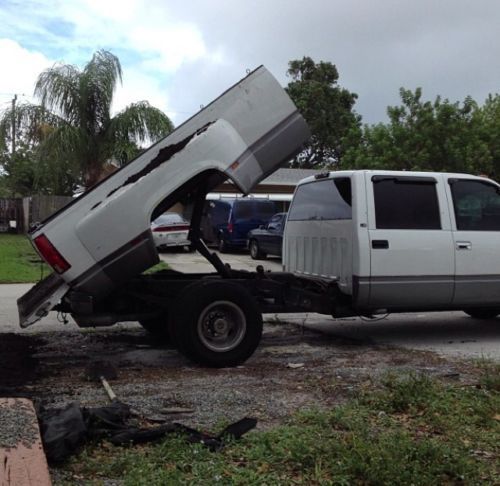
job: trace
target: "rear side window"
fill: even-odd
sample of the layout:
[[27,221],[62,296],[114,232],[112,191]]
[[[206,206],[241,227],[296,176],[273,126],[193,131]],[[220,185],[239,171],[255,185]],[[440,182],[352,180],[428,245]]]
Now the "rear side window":
[[301,185],[297,188],[289,213],[289,221],[295,221],[322,220],[343,220],[352,218],[351,186],[351,182],[349,178],[335,178],[333,179],[327,179],[317,182],[313,182]]
[[221,201],[208,201],[207,204],[207,216],[210,220],[213,225],[220,225],[228,222],[231,206],[227,202]]
[[388,178],[374,176],[372,179],[374,192],[376,225],[376,229],[441,229],[440,215],[435,180],[431,178],[412,178],[408,177]]
[[475,231],[500,231],[500,196],[497,186],[487,182],[455,179],[450,181],[453,199],[457,228],[458,230]]
[[236,220],[250,220],[255,219],[268,221],[276,212],[276,207],[272,201],[235,201],[233,208],[233,215]]

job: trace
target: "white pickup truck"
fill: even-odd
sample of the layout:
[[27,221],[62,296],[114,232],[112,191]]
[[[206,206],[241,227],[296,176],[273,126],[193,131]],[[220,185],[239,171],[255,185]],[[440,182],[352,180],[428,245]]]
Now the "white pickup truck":
[[[29,234],[37,250],[55,271],[18,300],[21,327],[29,326],[51,311],[71,314],[78,326],[106,326],[123,321],[138,321],[149,331],[169,338],[181,353],[199,364],[210,366],[233,366],[246,360],[256,348],[262,335],[262,313],[316,312],[336,317],[408,311],[462,309],[473,316],[490,317],[500,313],[500,204],[499,185],[485,178],[456,174],[352,171],[321,174],[305,180],[297,187],[286,224],[283,251],[285,272],[267,272],[259,265],[254,272],[232,269],[209,251],[199,235],[206,194],[228,177],[246,194],[260,181],[297,153],[310,134],[306,123],[277,81],[261,66],[157,144],[37,226]],[[213,264],[215,273],[189,274],[167,270],[148,275],[142,272],[159,261],[149,223],[179,201],[191,209],[189,238],[193,247]]]
[[[136,320],[153,332],[168,333],[180,351],[195,361],[212,366],[224,366],[239,363],[251,355],[261,338],[262,318],[253,288],[258,286],[256,274],[250,280],[241,278],[242,273],[233,271],[208,250],[200,237],[200,222],[206,194],[228,178],[245,194],[299,151],[310,135],[307,125],[282,87],[264,67],[259,67],[158,143],[31,230],[30,237],[37,251],[55,271],[18,300],[21,327],[27,327],[52,311],[70,313],[79,326],[111,325],[120,321]],[[205,275],[185,275],[171,270],[150,276],[141,273],[159,262],[150,227],[151,221],[178,202],[184,203],[192,212],[190,235],[191,244],[213,264],[218,273]]]
[[380,171],[340,171],[321,174],[302,180],[296,189],[287,218],[283,247],[283,263],[287,272],[336,282],[338,292],[334,315],[372,314],[390,312],[446,310],[462,310],[474,317],[492,318],[500,313],[500,185],[486,178],[462,174]]

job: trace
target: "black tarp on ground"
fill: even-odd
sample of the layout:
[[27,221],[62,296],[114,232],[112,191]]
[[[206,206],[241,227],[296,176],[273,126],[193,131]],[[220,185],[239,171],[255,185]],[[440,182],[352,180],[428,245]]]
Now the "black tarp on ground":
[[150,428],[140,428],[131,426],[127,424],[130,414],[130,408],[125,404],[117,400],[108,406],[96,408],[85,408],[76,403],[71,403],[61,409],[39,409],[38,416],[46,456],[49,463],[57,463],[63,461],[76,452],[88,440],[105,438],[115,445],[126,445],[149,442],[158,440],[170,433],[177,433],[184,434],[189,443],[201,443],[213,451],[220,450],[224,445],[224,440],[237,439],[256,426],[257,420],[253,418],[245,418],[227,427],[217,436],[212,436],[198,431],[178,423],[173,422]]

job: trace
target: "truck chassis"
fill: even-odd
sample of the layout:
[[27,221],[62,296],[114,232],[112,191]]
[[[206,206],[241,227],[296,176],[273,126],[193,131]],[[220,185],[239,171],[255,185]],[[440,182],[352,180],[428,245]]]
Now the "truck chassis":
[[339,292],[335,281],[311,277],[299,276],[284,272],[265,272],[261,265],[253,272],[232,269],[221,261],[217,254],[210,251],[201,238],[199,229],[207,189],[201,185],[195,194],[189,239],[192,245],[216,268],[214,273],[186,274],[168,269],[151,274],[142,274],[126,282],[103,300],[94,303],[92,296],[76,291],[70,291],[53,310],[71,314],[80,327],[108,326],[122,321],[139,321],[147,330],[161,338],[168,338],[182,354],[202,365],[219,367],[236,365],[246,360],[258,346],[262,332],[262,313],[273,313],[315,312],[330,315],[342,315],[342,303],[349,309],[348,298]]

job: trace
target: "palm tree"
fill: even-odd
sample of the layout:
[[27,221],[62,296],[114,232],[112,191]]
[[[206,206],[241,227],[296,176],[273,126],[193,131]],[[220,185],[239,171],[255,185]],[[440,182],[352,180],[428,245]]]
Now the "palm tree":
[[27,103],[17,106],[14,118],[11,111],[5,112],[0,120],[0,138],[5,139],[11,131],[13,118],[17,125],[18,133],[24,138],[24,142],[37,148],[39,160],[50,160],[51,164],[64,167],[64,171],[76,170],[84,186],[88,188],[101,178],[105,164],[113,158],[124,164],[139,152],[139,144],[146,141],[154,142],[172,131],[174,125],[165,114],[144,101],[131,104],[112,118],[110,111],[114,92],[117,82],[122,80],[122,72],[119,59],[108,51],[99,50],[81,71],[73,65],[63,64],[56,65],[39,74],[34,94],[40,101],[40,106]]

